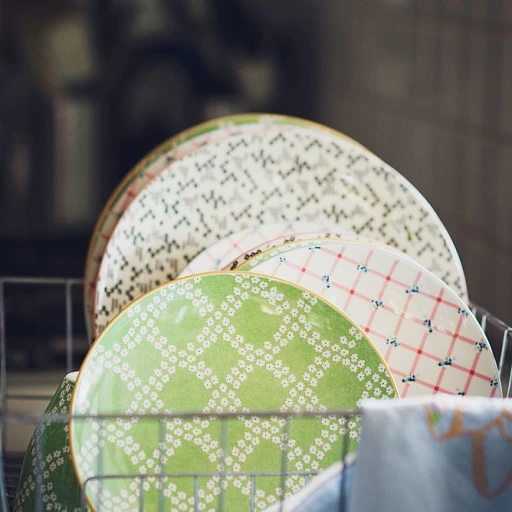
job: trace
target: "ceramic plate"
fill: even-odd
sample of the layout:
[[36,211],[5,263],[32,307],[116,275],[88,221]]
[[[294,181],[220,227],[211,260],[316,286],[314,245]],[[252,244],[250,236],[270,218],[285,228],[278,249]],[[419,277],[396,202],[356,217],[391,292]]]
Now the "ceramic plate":
[[331,134],[291,128],[285,133],[277,127],[269,126],[265,134],[241,135],[206,147],[171,165],[152,181],[128,208],[116,227],[101,262],[95,305],[96,327],[97,333],[129,302],[157,285],[175,277],[202,250],[228,234],[248,227],[256,222],[263,224],[285,220],[333,223],[362,235],[372,236],[407,253],[441,276],[451,286],[465,294],[460,262],[450,239],[439,219],[419,193],[393,170],[364,150]]
[[[80,510],[81,502],[81,490],[76,479],[70,455],[68,423],[60,421],[42,421],[38,425],[29,443],[22,467],[14,505],[14,512],[32,512],[38,510],[38,505],[45,503],[44,510]],[[45,411],[45,415],[68,414],[77,374],[77,371],[66,376],[54,395]]]
[[[283,410],[329,410],[357,407],[365,397],[397,398],[395,383],[379,353],[360,329],[338,309],[304,289],[274,278],[244,273],[215,272],[176,280],[152,291],[126,308],[101,335],[90,350],[78,377],[71,408],[72,414],[111,414],[201,412]],[[79,482],[95,475],[117,475],[175,473],[214,473],[219,471],[224,452],[226,472],[280,471],[281,465],[284,420],[276,418],[229,421],[226,451],[222,452],[220,422],[212,416],[162,421],[160,431],[158,421],[125,419],[80,421],[74,418],[71,423],[71,450]],[[288,461],[290,470],[322,469],[337,461],[341,452],[341,436],[348,435],[352,450],[356,447],[359,434],[357,422],[329,416],[322,418],[298,419],[290,426],[288,445],[295,447]],[[194,478],[162,478],[149,477],[142,482],[144,510],[187,510],[194,508]],[[119,510],[119,503],[129,504],[126,510],[139,510],[141,481],[135,478],[111,478],[99,485],[98,480],[89,481],[85,495],[94,510]],[[226,476],[224,497],[226,510],[248,510],[251,497],[251,479],[246,476]],[[220,490],[218,476],[198,479],[199,510],[217,510]],[[280,493],[280,477],[259,479],[255,491],[257,509],[262,509],[277,501]],[[298,475],[287,479],[286,494],[305,483]]]
[[496,363],[490,346],[480,326],[469,309],[448,286],[418,264],[386,249],[357,242],[326,240],[317,240],[307,245],[296,243],[262,253],[240,266],[240,270],[251,270],[268,275],[279,277],[301,285],[318,294],[343,310],[363,328],[387,362],[396,381],[401,397],[439,393],[491,396],[501,396],[501,387],[498,381]]
[[287,242],[303,238],[341,236],[352,232],[340,229],[338,230],[333,226],[319,223],[294,221],[290,222],[281,222],[269,224],[257,225],[229,235],[221,239],[203,251],[190,262],[181,272],[179,278],[196,273],[223,269],[225,267],[232,264],[234,260],[248,259],[253,251],[261,251]]
[[333,225],[329,226],[318,223],[286,222],[260,225],[256,225],[223,238],[196,256],[180,273],[179,278],[196,273],[225,269],[233,270],[241,263],[268,249],[294,241],[315,238],[338,238],[358,240],[369,243],[373,243],[387,247],[391,250],[395,249],[374,239],[339,228]]
[[281,237],[251,248],[250,250],[241,254],[221,268],[223,270],[233,270],[254,257],[270,249],[277,249],[289,243],[299,243],[308,245],[312,239],[337,239],[361,241],[368,244],[381,246],[386,248],[392,252],[397,252],[405,257],[409,257],[393,247],[383,243],[373,238],[362,235],[358,235],[351,232],[337,231],[329,230],[331,231],[318,232],[316,236],[312,237],[310,233],[302,232],[298,232],[292,237]]
[[[327,127],[302,119],[286,116],[263,114],[240,114],[242,115],[227,116],[197,125],[166,141],[138,163],[136,167],[126,176],[113,193],[107,202],[97,221],[91,240],[86,261],[84,283],[84,297],[86,324],[90,337],[94,337],[94,303],[99,267],[107,244],[117,223],[132,201],[145,186],[167,166],[200,148],[212,143],[225,140],[235,135],[257,133],[264,133],[269,125],[278,126],[285,131],[289,125],[306,129],[329,131]],[[343,137],[353,145],[359,146],[358,143],[338,133],[339,138]]]

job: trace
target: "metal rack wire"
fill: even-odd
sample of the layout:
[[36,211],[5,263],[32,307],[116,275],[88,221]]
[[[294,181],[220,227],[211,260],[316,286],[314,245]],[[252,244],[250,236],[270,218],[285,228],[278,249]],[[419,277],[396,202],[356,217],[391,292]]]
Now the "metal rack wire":
[[[0,397],[1,403],[0,430],[0,504],[2,510],[10,510],[18,482],[23,458],[23,450],[12,449],[8,441],[8,429],[23,425],[33,425],[35,429],[43,415],[24,411],[10,405],[14,401],[22,404],[28,401],[38,401],[44,406],[52,395],[25,392],[17,393],[9,392],[9,375],[8,354],[10,345],[7,334],[9,320],[6,307],[9,297],[9,292],[26,290],[30,287],[55,287],[62,291],[62,328],[65,334],[65,361],[61,370],[63,375],[77,369],[79,362],[74,356],[74,347],[76,335],[73,319],[74,300],[73,295],[74,290],[83,286],[81,279],[35,278],[0,278]],[[146,478],[190,478],[193,482],[195,493],[195,509],[197,511],[199,483],[200,479],[215,476],[222,480],[235,476],[244,476],[251,481],[251,493],[248,499],[248,509],[255,510],[256,499],[254,492],[258,478],[276,477],[281,479],[281,488],[285,488],[286,478],[295,475],[303,477],[303,483],[307,484],[316,471],[290,471],[288,467],[288,447],[285,442],[283,447],[280,471],[234,473],[227,471],[216,473],[184,473],[149,475],[123,475],[124,478],[138,478],[142,487]],[[498,363],[498,373],[501,380],[505,396],[512,397],[512,355],[509,342],[512,335],[512,327],[482,307],[472,304],[471,308],[490,340],[495,354],[499,354]],[[261,418],[277,417],[284,420],[283,434],[286,439],[286,433],[294,420],[300,418],[327,416],[349,419],[357,417],[359,411],[344,410],[311,413],[305,412],[297,413],[268,411],[256,413],[226,413],[214,415],[221,424],[221,444],[223,448],[227,447],[229,422],[242,419],[246,416],[257,416]],[[151,421],[161,422],[178,417],[185,419],[202,415],[201,414],[137,415]],[[70,418],[66,415],[53,414],[45,417],[45,422],[68,422]],[[345,487],[342,473],[339,511],[346,510]],[[348,453],[348,436],[343,436],[339,460],[343,460]],[[218,510],[225,510],[222,482],[218,501]],[[85,511],[85,487],[91,483],[90,479],[82,484],[82,507]],[[120,415],[100,417],[95,416],[96,420],[118,418]],[[141,492],[140,511],[144,508]],[[78,417],[72,419],[80,421]]]

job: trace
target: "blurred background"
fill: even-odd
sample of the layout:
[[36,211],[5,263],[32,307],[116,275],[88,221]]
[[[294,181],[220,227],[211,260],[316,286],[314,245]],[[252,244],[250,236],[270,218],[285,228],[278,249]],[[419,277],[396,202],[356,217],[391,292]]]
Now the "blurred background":
[[[355,138],[407,177],[429,200],[449,230],[461,255],[472,300],[510,323],[512,315],[512,1],[501,0],[4,0],[0,9],[0,275],[82,277],[90,237],[98,214],[119,180],[153,147],[185,128],[209,118],[245,111],[272,112],[308,118],[331,126]],[[11,363],[15,367],[46,366],[62,352],[65,325],[63,288],[5,290]],[[73,314],[75,332],[86,350],[79,290]],[[48,350],[46,332],[57,332]]]

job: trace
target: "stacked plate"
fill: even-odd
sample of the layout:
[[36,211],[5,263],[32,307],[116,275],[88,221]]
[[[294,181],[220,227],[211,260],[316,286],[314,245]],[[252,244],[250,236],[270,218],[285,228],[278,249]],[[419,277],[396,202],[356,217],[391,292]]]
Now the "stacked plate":
[[[100,217],[92,239],[86,267],[86,320],[94,343],[80,371],[73,393],[70,413],[90,417],[70,422],[71,459],[79,483],[85,483],[85,497],[92,510],[137,510],[141,502],[150,509],[214,510],[221,491],[228,510],[263,509],[305,484],[301,472],[321,470],[337,460],[344,438],[356,449],[360,425],[335,416],[294,421],[291,431],[282,417],[233,419],[227,435],[217,413],[269,411],[324,411],[358,407],[364,398],[386,399],[440,393],[501,397],[495,360],[485,335],[469,309],[464,274],[453,242],[437,215],[419,192],[397,172],[358,143],[323,126],[295,118],[265,115],[241,115],[203,124],[162,145],[135,168],[113,194]],[[283,443],[289,447],[289,470],[297,473],[284,482],[278,477],[261,478],[256,488],[246,473],[280,471]],[[154,422],[129,415],[176,414],[185,416]],[[209,475],[199,480],[158,476],[183,472]],[[118,414],[117,420],[93,418],[103,414]]]

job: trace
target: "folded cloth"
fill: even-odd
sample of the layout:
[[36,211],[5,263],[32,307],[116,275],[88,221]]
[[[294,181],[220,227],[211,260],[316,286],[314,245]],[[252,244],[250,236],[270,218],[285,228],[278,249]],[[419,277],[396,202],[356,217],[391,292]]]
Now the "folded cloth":
[[400,401],[363,401],[362,433],[349,501],[349,512],[371,512],[378,511],[409,512],[413,510],[424,512],[512,512],[512,400],[435,395],[424,399],[404,399]]
[[[347,497],[348,497],[355,465],[356,456],[353,453],[345,458],[344,465],[340,462],[333,465],[319,474],[303,489],[299,492],[265,510],[265,512],[321,512],[346,510]],[[344,491],[341,499],[343,503],[340,504],[340,500],[342,485]]]

